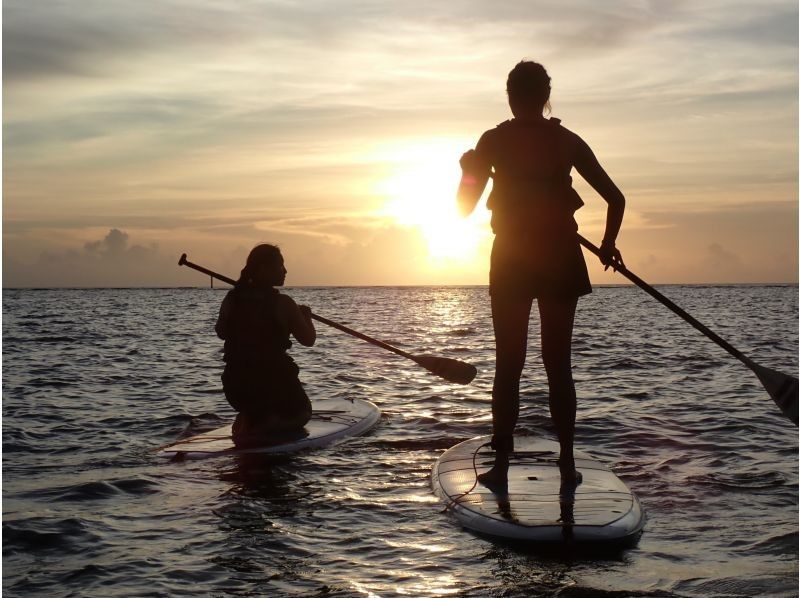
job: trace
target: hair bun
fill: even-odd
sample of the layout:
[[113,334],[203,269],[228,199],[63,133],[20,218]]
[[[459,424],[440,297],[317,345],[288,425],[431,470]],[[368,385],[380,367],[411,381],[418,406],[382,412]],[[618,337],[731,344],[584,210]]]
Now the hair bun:
[[509,73],[506,86],[508,94],[518,97],[525,97],[540,100],[544,103],[549,99],[550,91],[550,83],[551,79],[544,67],[540,64],[532,61],[520,61]]

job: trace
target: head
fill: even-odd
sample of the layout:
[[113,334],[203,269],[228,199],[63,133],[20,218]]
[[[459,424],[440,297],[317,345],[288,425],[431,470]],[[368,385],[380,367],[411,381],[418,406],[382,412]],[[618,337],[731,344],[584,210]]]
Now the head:
[[506,86],[510,108],[515,117],[530,115],[540,116],[544,110],[550,111],[549,101],[551,88],[550,83],[551,79],[542,65],[532,61],[520,61],[509,73]]
[[276,286],[282,286],[285,280],[286,270],[283,257],[278,247],[270,244],[260,244],[253,248],[248,256],[245,266],[241,273],[237,286],[243,285],[255,287]]

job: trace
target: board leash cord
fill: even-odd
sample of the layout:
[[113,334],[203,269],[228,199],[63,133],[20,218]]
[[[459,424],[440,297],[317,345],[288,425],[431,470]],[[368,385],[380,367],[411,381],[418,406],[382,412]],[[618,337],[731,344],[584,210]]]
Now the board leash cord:
[[445,507],[442,513],[447,513],[456,506],[458,506],[459,502],[468,495],[476,488],[478,481],[477,463],[476,462],[478,454],[483,447],[491,446],[491,441],[479,446],[473,453],[473,460],[472,458],[473,469],[475,476],[475,480],[472,486],[466,491],[453,498],[451,502],[445,505]]

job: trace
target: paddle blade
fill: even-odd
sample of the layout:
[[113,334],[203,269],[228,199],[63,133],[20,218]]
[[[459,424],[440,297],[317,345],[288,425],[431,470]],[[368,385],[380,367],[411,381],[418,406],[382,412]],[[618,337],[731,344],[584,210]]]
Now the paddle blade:
[[778,406],[786,417],[792,421],[795,425],[798,425],[798,379],[793,377],[757,364],[751,363],[751,368],[759,379],[773,400]]
[[414,361],[432,373],[448,381],[460,384],[469,384],[475,377],[477,373],[476,367],[472,365],[458,360],[428,355],[420,355],[412,357]]

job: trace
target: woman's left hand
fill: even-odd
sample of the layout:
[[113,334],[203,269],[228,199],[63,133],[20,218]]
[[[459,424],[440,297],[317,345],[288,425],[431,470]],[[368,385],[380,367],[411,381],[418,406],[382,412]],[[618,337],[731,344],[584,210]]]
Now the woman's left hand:
[[604,241],[601,245],[599,251],[599,258],[605,267],[604,270],[607,270],[610,266],[615,271],[617,271],[617,267],[620,266],[625,267],[625,265],[620,252],[613,242],[608,243]]

